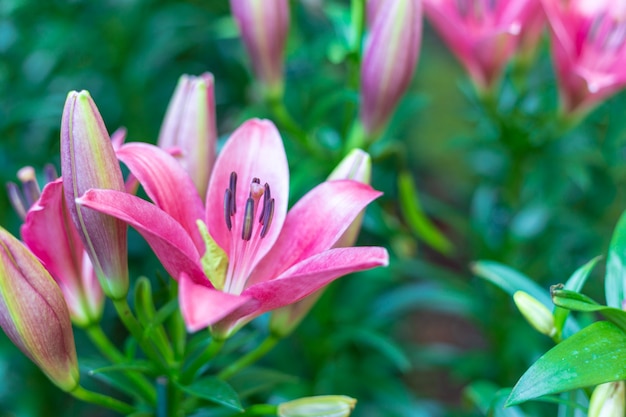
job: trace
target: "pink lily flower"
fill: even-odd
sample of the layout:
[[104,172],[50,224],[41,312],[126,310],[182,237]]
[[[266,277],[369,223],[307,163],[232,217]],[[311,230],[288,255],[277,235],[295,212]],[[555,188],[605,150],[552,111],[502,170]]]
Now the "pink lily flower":
[[[48,183],[41,192],[36,182],[34,170],[28,167],[21,170],[18,174],[23,185],[24,194],[19,196],[19,190],[12,193],[11,199],[24,207],[24,222],[20,229],[23,242],[40,261],[59,286],[67,304],[72,322],[81,328],[100,321],[104,303],[104,296],[91,262],[71,219],[64,197],[62,179],[55,179]],[[54,244],[51,244],[50,236],[54,236]],[[26,197],[27,192],[30,196]]]
[[541,4],[539,0],[424,0],[425,14],[448,46],[465,67],[476,86],[482,90],[489,89],[499,78],[506,64],[516,51],[523,39],[528,37],[524,34],[528,29],[536,34],[538,27],[536,20],[541,18]]
[[79,201],[81,205],[113,216],[130,224],[144,236],[169,273],[179,281],[179,299],[182,313],[189,332],[210,326],[214,336],[225,338],[258,315],[298,301],[345,274],[387,264],[388,255],[385,249],[377,247],[332,248],[362,209],[380,194],[367,185],[350,180],[325,182],[310,191],[287,214],[289,172],[282,139],[272,122],[254,119],[245,123],[231,135],[217,158],[210,181],[204,207],[189,176],[171,156],[159,148],[146,144],[126,144],[117,154],[141,183],[154,204],[131,195],[110,190],[89,190]]
[[167,150],[175,150],[179,152],[177,158],[185,168],[192,178],[200,195],[204,197],[207,187],[216,152],[215,148],[217,139],[214,90],[214,76],[209,73],[205,73],[200,76],[192,76],[184,75],[180,77],[178,84],[170,102],[159,135],[158,146]]
[[585,114],[601,101],[623,88],[626,83],[626,4],[622,1],[600,0],[576,0],[566,1],[544,0],[543,5],[551,28],[553,57],[560,89],[561,100],[564,110],[569,113]]
[[[301,300],[297,302],[273,311],[270,320],[270,329],[273,334],[285,336],[292,332],[306,316],[313,307],[326,289],[324,287]],[[365,184],[369,184],[371,180],[371,159],[369,154],[360,149],[353,149],[337,166],[329,175],[328,180],[341,180],[348,179],[357,181]],[[349,247],[355,244],[360,231],[364,215],[364,210],[355,217],[355,218],[339,239],[337,239],[333,247]]]

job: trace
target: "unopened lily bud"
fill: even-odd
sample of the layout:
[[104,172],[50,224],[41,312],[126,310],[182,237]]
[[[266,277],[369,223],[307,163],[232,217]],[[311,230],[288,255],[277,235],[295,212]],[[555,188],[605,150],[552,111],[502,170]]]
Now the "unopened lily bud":
[[208,72],[198,76],[184,75],[180,77],[178,84],[170,102],[159,135],[158,146],[166,150],[176,149],[180,153],[177,157],[192,179],[200,196],[204,198],[208,185],[209,177],[215,158],[217,137],[214,92],[214,76]]
[[349,417],[356,404],[356,400],[350,397],[334,395],[322,396],[307,397],[283,403],[278,406],[277,417]]
[[554,336],[556,333],[556,328],[554,324],[554,317],[552,313],[545,305],[529,294],[523,291],[517,291],[513,296],[515,303],[519,310],[529,323],[539,332],[550,337]]
[[84,244],[105,294],[113,299],[120,299],[125,297],[128,291],[127,244],[127,225],[122,221],[76,204],[76,200],[91,188],[125,191],[121,170],[103,121],[95,104],[87,91],[73,92],[68,94],[63,114],[61,130],[61,159],[65,198],[74,223]]
[[375,136],[383,130],[402,96],[408,88],[417,64],[421,42],[422,22],[421,0],[386,0],[383,6],[368,8],[368,12],[375,10],[375,14],[369,36],[366,43],[361,73],[361,103],[360,118],[368,136]]
[[623,417],[626,409],[625,381],[616,381],[599,385],[595,388],[591,397],[588,412],[588,417]]
[[69,312],[61,291],[50,275],[33,254],[13,236],[0,226],[0,325],[10,340],[43,371],[51,381],[65,391],[71,391],[78,386],[79,374],[75,347]]
[[[325,290],[325,287],[297,302],[276,310],[271,314],[270,325],[270,329],[273,334],[283,337],[292,332],[304,318],[322,295]],[[368,153],[359,149],[354,149],[345,157],[329,175],[328,180],[342,180],[349,179],[368,184],[371,182],[371,159]],[[336,247],[349,247],[354,245],[356,241],[361,228],[364,213],[362,211],[355,219],[333,246]]]
[[283,92],[283,57],[290,21],[288,0],[230,0],[232,14],[238,24],[242,38],[251,60],[256,77],[262,82],[269,97],[281,97]]

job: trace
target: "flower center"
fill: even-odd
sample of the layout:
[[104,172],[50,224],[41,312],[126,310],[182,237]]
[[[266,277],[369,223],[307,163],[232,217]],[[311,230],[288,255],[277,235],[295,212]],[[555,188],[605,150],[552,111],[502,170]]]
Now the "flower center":
[[236,196],[237,190],[237,175],[235,171],[230,174],[229,187],[225,190],[224,203],[224,213],[226,226],[230,232],[241,230],[241,239],[232,235],[228,270],[226,275],[224,291],[235,294],[240,294],[244,289],[249,276],[254,266],[254,261],[262,239],[267,235],[271,225],[274,211],[275,201],[271,196],[270,186],[267,182],[262,186],[259,178],[253,178],[250,184],[249,194],[245,204],[243,215],[237,216]]

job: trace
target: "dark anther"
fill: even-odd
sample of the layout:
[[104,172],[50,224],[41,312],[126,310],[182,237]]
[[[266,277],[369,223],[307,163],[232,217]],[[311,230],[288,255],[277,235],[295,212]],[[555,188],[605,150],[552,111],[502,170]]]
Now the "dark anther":
[[230,207],[230,214],[233,215],[236,213],[236,203],[235,199],[236,193],[237,180],[237,176],[236,172],[232,171],[230,175],[229,188],[231,191],[231,196],[232,204]]
[[265,210],[269,200],[270,200],[271,196],[270,188],[268,183],[265,183],[264,188],[263,198],[263,202],[261,212],[259,216],[259,222],[264,225],[264,222]]
[[275,201],[273,197],[272,199],[268,201],[264,208],[264,214],[262,222],[263,226],[260,235],[261,238],[264,238],[268,231],[272,221],[274,210]]
[[260,179],[258,177],[254,177],[252,180],[252,183],[260,184]]
[[246,202],[244,217],[244,222],[242,230],[242,240],[248,241],[251,239],[253,226],[254,212],[254,201],[252,198],[248,198]]
[[230,188],[225,190],[224,203],[224,212],[226,224],[229,231],[232,229],[231,213],[234,199],[233,198],[232,191]]

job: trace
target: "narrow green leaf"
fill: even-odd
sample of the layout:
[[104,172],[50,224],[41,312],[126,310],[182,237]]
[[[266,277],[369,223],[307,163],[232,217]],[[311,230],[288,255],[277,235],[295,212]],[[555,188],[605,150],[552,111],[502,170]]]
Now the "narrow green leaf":
[[547,290],[544,289],[528,277],[517,271],[505,265],[492,261],[477,261],[472,266],[472,271],[478,276],[489,281],[506,292],[512,297],[519,290],[526,292],[538,300],[548,308],[551,309],[553,305]]
[[157,372],[150,362],[146,361],[135,360],[135,361],[127,363],[123,363],[100,367],[95,369],[89,370],[89,375],[94,375],[104,373],[133,371],[151,374]]
[[421,208],[414,183],[409,173],[405,171],[400,173],[398,178],[399,196],[399,202],[404,217],[413,233],[434,249],[444,254],[449,254],[453,252],[453,245],[438,229],[430,220]]
[[626,311],[617,308],[601,305],[587,296],[572,291],[564,290],[553,290],[552,293],[553,302],[557,305],[566,309],[574,311],[591,312],[597,312],[603,315],[608,320],[612,322],[626,332]]
[[594,323],[555,346],[530,367],[517,383],[507,401],[507,406],[514,405],[545,395],[591,386],[606,382],[626,379],[626,334],[619,328],[612,323],[603,321]]
[[622,301],[625,297],[624,278],[626,275],[626,211],[620,218],[617,225],[614,230],[609,249],[606,266],[605,285],[605,295],[608,306],[622,308]]
[[[571,291],[580,292],[590,273],[601,258],[602,257],[598,256],[577,269],[568,280],[565,284],[564,288]],[[556,306],[554,310],[554,322],[558,333],[561,334],[565,323],[569,315],[569,310],[558,306]]]
[[287,374],[271,369],[256,367],[249,367],[238,373],[228,380],[229,382],[239,395],[242,398],[250,397],[251,395],[268,394],[268,396],[277,385],[290,383],[292,386],[298,382],[298,377]]
[[181,386],[182,390],[191,395],[234,410],[240,411],[244,410],[240,402],[237,392],[226,382],[213,377],[208,377],[196,381],[187,386]]
[[598,262],[602,258],[601,256],[597,256],[582,266],[577,269],[568,280],[565,284],[564,289],[579,292],[581,291],[589,275]]

